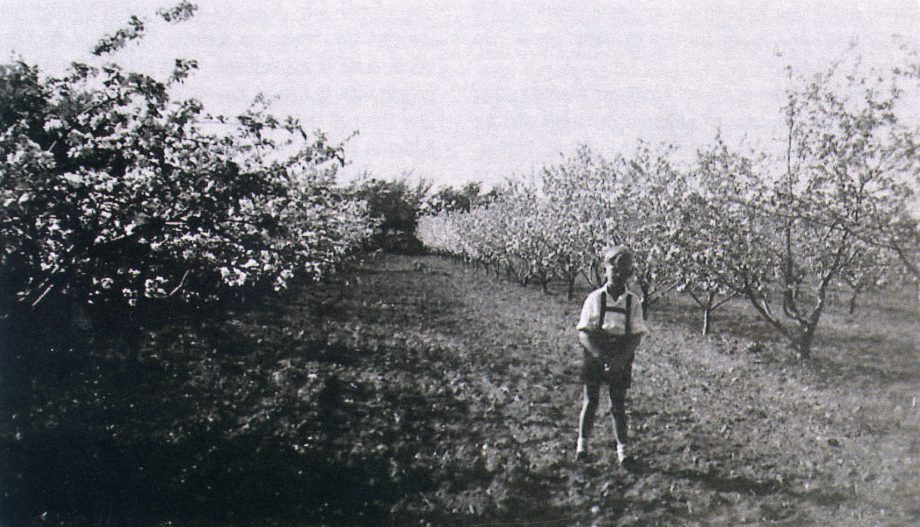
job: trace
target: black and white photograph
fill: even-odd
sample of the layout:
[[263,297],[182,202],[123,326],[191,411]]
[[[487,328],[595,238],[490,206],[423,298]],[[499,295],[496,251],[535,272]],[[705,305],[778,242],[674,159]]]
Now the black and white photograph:
[[371,527],[920,526],[920,0],[452,1],[384,0],[0,0],[0,527]]

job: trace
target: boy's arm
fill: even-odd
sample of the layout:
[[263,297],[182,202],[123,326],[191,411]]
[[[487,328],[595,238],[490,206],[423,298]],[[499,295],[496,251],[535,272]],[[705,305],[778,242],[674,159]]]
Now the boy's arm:
[[600,304],[596,294],[592,293],[586,298],[582,308],[577,329],[579,342],[585,351],[596,359],[600,359],[603,354],[603,350],[602,343],[598,341],[596,334],[599,328],[599,316]]

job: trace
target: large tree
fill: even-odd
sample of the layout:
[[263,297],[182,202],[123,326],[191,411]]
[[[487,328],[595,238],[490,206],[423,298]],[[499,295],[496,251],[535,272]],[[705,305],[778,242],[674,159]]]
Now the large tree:
[[786,338],[801,358],[810,357],[815,333],[828,302],[831,285],[855,274],[854,267],[860,265],[868,244],[884,247],[881,225],[891,225],[911,194],[904,175],[916,173],[918,159],[905,147],[911,132],[899,122],[898,105],[903,95],[894,77],[865,72],[857,61],[838,63],[810,77],[792,75],[784,111],[787,132],[784,153],[772,179],[765,170],[743,187],[736,186],[737,176],[747,174],[746,163],[722,146],[705,155],[709,173],[718,184],[710,187],[715,208],[710,218],[720,215],[736,223],[735,235],[722,228],[718,231],[731,242],[722,249],[722,262],[714,268],[724,270],[723,283],[748,300],[767,323]]

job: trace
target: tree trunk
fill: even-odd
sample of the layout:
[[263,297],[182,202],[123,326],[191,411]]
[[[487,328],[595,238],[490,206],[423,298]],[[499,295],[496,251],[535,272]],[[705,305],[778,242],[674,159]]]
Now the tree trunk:
[[649,293],[650,289],[648,285],[639,282],[640,291],[641,289],[643,296],[641,304],[643,319],[647,320],[651,304],[650,303],[650,295]]
[[591,271],[595,279],[595,283],[598,287],[603,284],[606,280],[603,272],[601,267],[594,262],[591,267]]
[[707,293],[706,303],[702,305],[703,309],[703,315],[702,336],[707,336],[708,335],[711,323],[711,318],[714,307],[715,293],[711,292]]
[[796,341],[794,346],[799,360],[807,360],[811,358],[811,349],[814,338],[814,327],[810,327],[803,332]]
[[798,355],[798,359],[803,360],[807,360],[811,358],[812,347],[818,323],[824,305],[820,301],[806,323],[800,325],[801,330],[795,343],[795,348]]
[[853,291],[850,297],[848,304],[848,311],[850,315],[855,314],[857,298],[861,292],[861,288],[856,287]]

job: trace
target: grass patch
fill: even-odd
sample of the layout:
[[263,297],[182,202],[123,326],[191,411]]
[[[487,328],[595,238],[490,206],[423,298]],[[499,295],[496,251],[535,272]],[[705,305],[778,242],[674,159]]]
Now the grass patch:
[[911,404],[920,384],[916,363],[917,312],[874,296],[859,317],[831,310],[811,364],[795,364],[740,302],[718,313],[711,337],[699,336],[697,314],[680,298],[666,299],[653,314],[652,329],[637,358],[629,406],[639,468],[629,473],[615,464],[609,423],[599,419],[593,460],[585,464],[572,460],[580,396],[574,328],[581,302],[490,278],[483,273],[436,257],[382,256],[324,286],[304,286],[244,313],[142,332],[133,339],[112,339],[40,354],[20,344],[2,354],[0,426],[0,513],[9,525],[468,525],[502,522],[546,522],[559,525],[911,524],[920,521],[913,500],[920,470],[918,407]]

